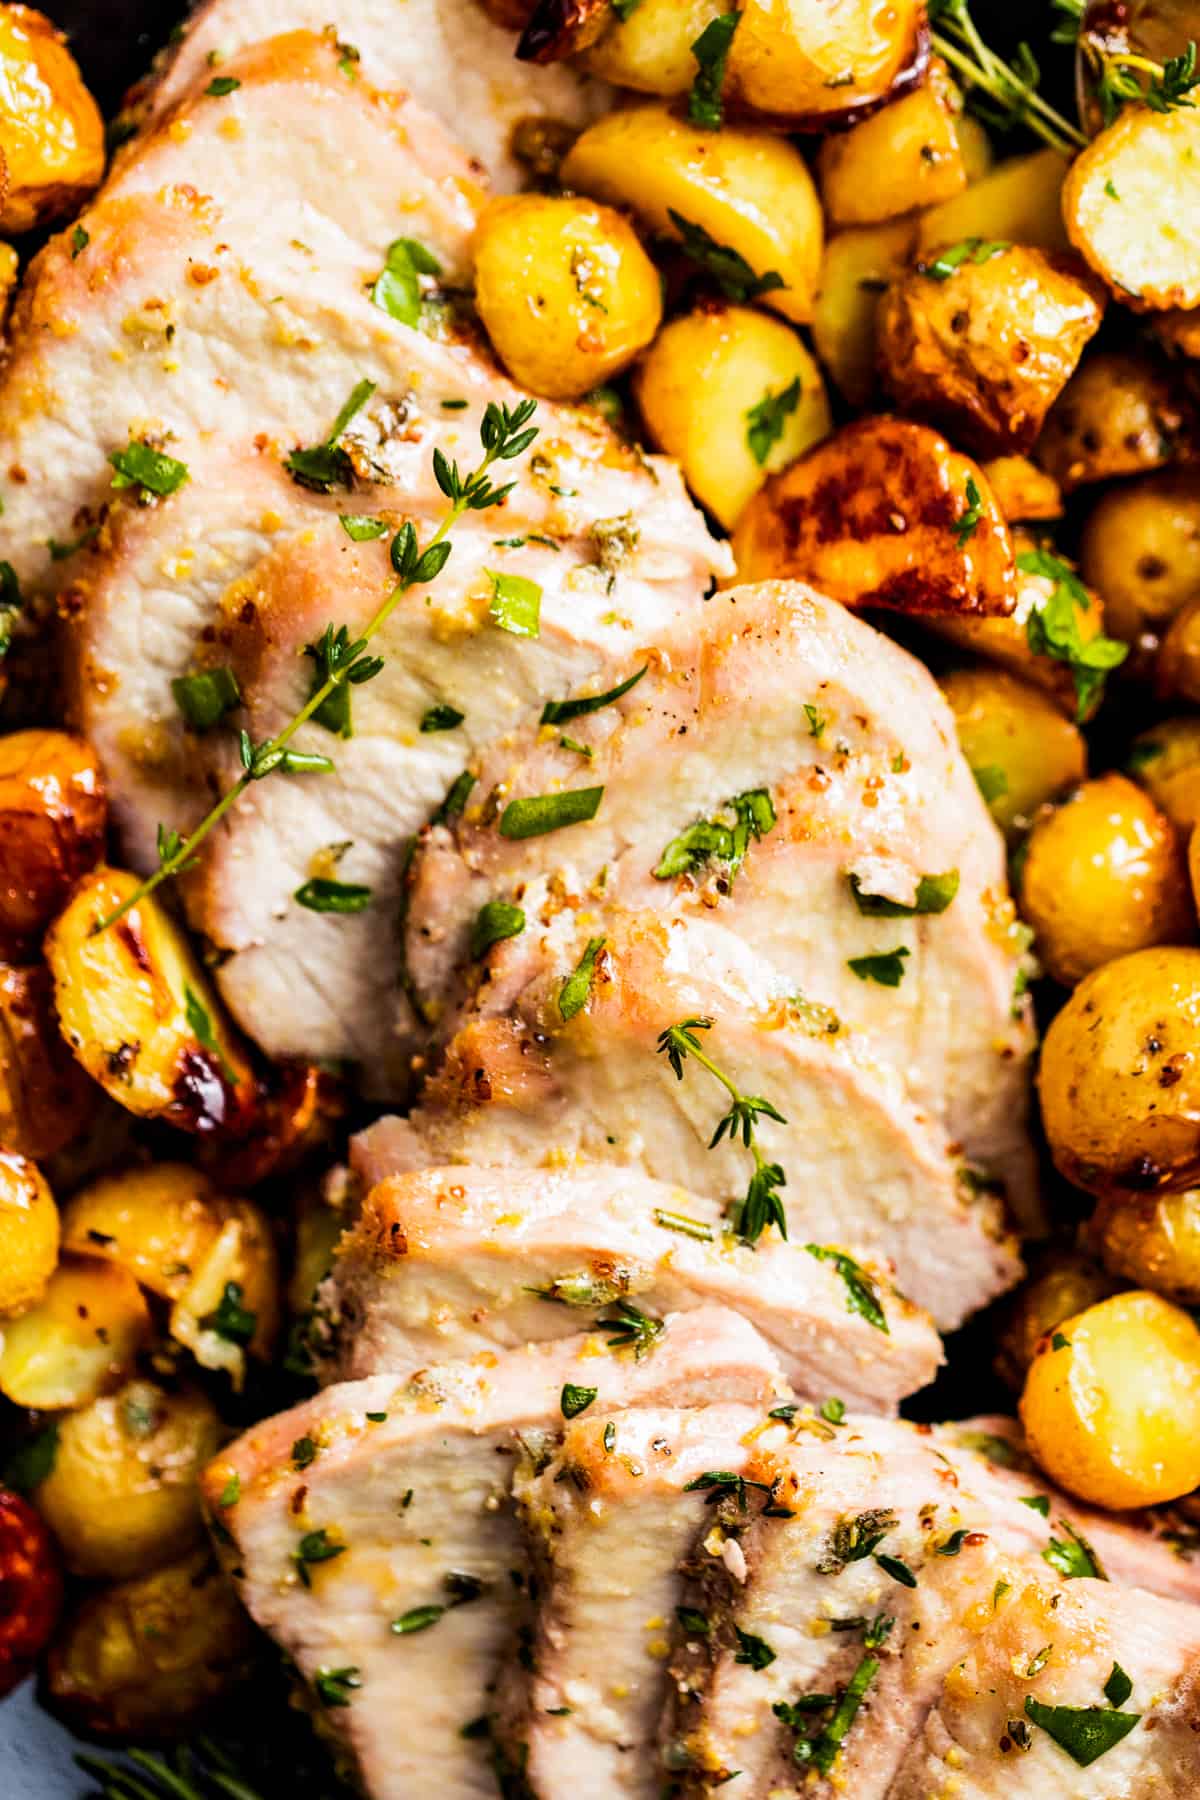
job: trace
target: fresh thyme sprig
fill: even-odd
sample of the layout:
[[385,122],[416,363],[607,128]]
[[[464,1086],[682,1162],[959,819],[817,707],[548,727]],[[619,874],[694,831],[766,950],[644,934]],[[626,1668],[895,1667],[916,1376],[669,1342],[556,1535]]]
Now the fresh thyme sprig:
[[329,708],[348,683],[356,685],[374,677],[383,666],[382,658],[366,656],[366,649],[409,589],[434,581],[452,552],[447,535],[465,512],[486,510],[505,500],[515,484],[495,485],[489,475],[494,464],[521,456],[538,434],[529,423],[538,403],[528,398],[512,408],[489,402],[481,422],[480,437],[484,454],[477,468],[465,474],[436,447],[432,455],[435,479],[450,505],[430,540],[422,548],[410,521],[401,526],[391,544],[391,563],[399,578],[355,641],[329,627],[319,645],[318,668],[323,674],[303,706],[276,736],[256,746],[243,730],[239,742],[243,773],[184,840],[173,830],[159,827],[159,866],[116,909],[91,927],[94,934],[104,931],[193,861],[197,849],[253,783],[276,773],[322,772],[334,767],[328,756],[291,749],[292,740],[303,725]]
[[738,1205],[735,1222],[736,1231],[746,1244],[755,1245],[768,1225],[775,1224],[786,1240],[787,1234],[786,1214],[778,1190],[787,1184],[781,1164],[765,1160],[756,1139],[756,1122],[761,1116],[786,1125],[786,1119],[769,1101],[757,1096],[743,1095],[731,1079],[705,1054],[695,1033],[712,1029],[713,1019],[693,1016],[661,1032],[656,1048],[666,1057],[678,1080],[683,1081],[685,1059],[692,1057],[724,1087],[732,1100],[729,1110],[719,1121],[708,1148],[715,1148],[727,1134],[732,1142],[740,1138],[754,1158],[754,1167],[744,1199]]
[[990,107],[974,103],[984,118],[1001,130],[1023,125],[1053,148],[1069,155],[1086,146],[1086,136],[1039,95],[1040,70],[1029,44],[1021,42],[1011,65],[985,44],[971,17],[967,0],[932,0],[929,9],[934,49],[965,82],[969,91],[988,96]]
[[194,1748],[185,1747],[161,1754],[135,1749],[126,1752],[126,1764],[110,1763],[90,1755],[79,1755],[76,1760],[82,1770],[98,1784],[103,1800],[266,1800],[259,1790],[250,1786],[238,1773],[235,1764],[220,1746],[208,1739],[200,1739]]
[[1112,124],[1125,104],[1131,102],[1142,104],[1154,112],[1163,113],[1196,105],[1192,92],[1200,85],[1196,41],[1190,41],[1184,50],[1161,64],[1133,52],[1108,53],[1099,44],[1085,38],[1082,46],[1092,75],[1094,91],[1105,127]]

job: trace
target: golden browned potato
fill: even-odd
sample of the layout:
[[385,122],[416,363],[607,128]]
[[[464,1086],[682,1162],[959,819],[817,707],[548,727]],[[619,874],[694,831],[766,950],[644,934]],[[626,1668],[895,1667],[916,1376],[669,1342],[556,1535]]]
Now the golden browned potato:
[[131,1580],[111,1584],[89,1594],[57,1634],[48,1657],[43,1693],[53,1712],[85,1735],[149,1742],[175,1738],[201,1723],[216,1705],[253,1674],[255,1632],[231,1584],[206,1549],[199,1549],[189,1556]]
[[1134,740],[1126,760],[1126,770],[1150,795],[1156,804],[1182,833],[1189,834],[1200,820],[1200,716],[1183,715],[1164,719]]
[[1121,774],[1109,773],[1084,783],[1066,803],[1037,821],[1031,834],[1022,866],[1019,910],[1034,930],[1036,955],[1053,978],[1068,987],[1111,959],[1158,944],[1185,943],[1196,933],[1184,855],[1175,829],[1146,793]]
[[1200,702],[1200,597],[1185,604],[1170,622],[1159,648],[1155,667],[1156,683],[1159,693],[1165,696],[1178,696],[1195,703]]
[[239,1386],[244,1375],[245,1352],[269,1358],[277,1334],[280,1310],[278,1267],[269,1226],[262,1212],[246,1200],[221,1195],[202,1172],[183,1164],[159,1164],[103,1177],[74,1196],[63,1211],[63,1242],[66,1249],[102,1258],[122,1268],[153,1293],[172,1303],[168,1329],[205,1367],[225,1369]]
[[51,1191],[36,1166],[24,1156],[7,1149],[0,1151],[0,1317],[23,1312],[41,1298],[57,1264],[59,1243],[59,1216]]
[[498,356],[515,380],[539,394],[556,399],[576,399],[621,372],[655,335],[662,317],[661,286],[658,274],[626,218],[609,207],[577,197],[528,194],[497,197],[486,209],[477,228],[474,246],[477,309]]
[[1200,1485],[1200,1330],[1189,1314],[1151,1293],[1132,1291],[1112,1296],[1063,1321],[1057,1331],[1044,1340],[1030,1368],[1019,1409],[1031,1452],[1045,1472],[1065,1489],[1098,1506],[1117,1510],[1163,1504]]
[[127,1376],[150,1331],[150,1316],[138,1286],[125,1272],[90,1259],[65,1258],[54,1270],[35,1304],[0,1328],[0,1391],[17,1406],[56,1410],[88,1404]]
[[1102,350],[1088,357],[1072,377],[1047,416],[1037,446],[1037,460],[1068,492],[1084,483],[1152,470],[1173,460],[1190,431],[1190,415],[1167,368],[1133,353]]
[[854,406],[866,406],[874,387],[876,318],[881,293],[907,266],[916,242],[916,224],[910,218],[838,232],[826,243],[812,319],[813,340],[820,360],[846,399]]
[[954,714],[960,745],[996,823],[1007,833],[1019,832],[1029,824],[1038,810],[1086,775],[1086,744],[1078,728],[1045,693],[1000,669],[982,666],[954,671],[942,678],[941,686]]
[[1026,246],[964,240],[927,253],[915,269],[895,282],[882,298],[876,320],[878,365],[882,378],[904,412],[938,423],[969,447],[987,453],[1027,450],[1034,443],[1049,408],[1067,383],[1087,342],[1099,328],[1105,305],[1099,285],[1072,260]]
[[981,122],[972,115],[960,110],[955,121],[955,127],[968,183],[977,182],[990,173],[996,162],[991,140],[987,131]]
[[1159,471],[1138,481],[1111,488],[1092,509],[1082,532],[1080,555],[1084,579],[1103,594],[1109,630],[1126,642],[1152,650],[1179,610],[1200,591],[1200,470],[1184,468]]
[[1004,1305],[995,1366],[1003,1381],[1020,1391],[1043,1336],[1054,1331],[1064,1319],[1113,1294],[1116,1284],[1111,1275],[1084,1254],[1073,1250],[1055,1249],[1042,1256],[1027,1278]]
[[138,888],[134,875],[101,865],[80,883],[46,937],[45,954],[54,979],[55,998],[62,1034],[84,1068],[121,1106],[140,1116],[159,1117],[188,1131],[243,1130],[253,1115],[257,1095],[254,1076],[181,930],[155,897],[144,898],[116,924],[99,931],[96,927]]
[[96,1091],[63,1043],[54,1010],[51,979],[44,965],[22,968],[0,963],[0,1144],[35,1160],[52,1157],[73,1141],[89,1122],[95,1111]]
[[0,7],[0,150],[8,171],[7,194],[0,217],[0,230],[24,231],[75,210],[102,179],[105,163],[105,138],[103,120],[67,47],[67,39],[39,12],[21,4]]
[[225,1434],[212,1404],[198,1392],[169,1392],[148,1381],[133,1380],[117,1391],[65,1416],[59,1423],[56,1457],[51,1472],[36,1490],[36,1506],[60,1542],[66,1566],[75,1574],[92,1578],[125,1579],[143,1575],[187,1553],[200,1539],[203,1531],[198,1478],[205,1464],[217,1453]]
[[1167,349],[1180,355],[1192,358],[1200,358],[1200,308],[1190,310],[1174,309],[1154,314],[1150,322],[1155,336]]
[[1055,480],[1023,455],[1011,454],[990,459],[981,465],[1002,514],[1011,523],[1059,520],[1063,513],[1062,495]]
[[605,29],[583,58],[586,69],[612,84],[641,92],[670,97],[687,93],[696,77],[698,64],[691,47],[708,24],[729,10],[725,0],[640,0],[622,20],[608,0],[602,0],[601,12],[605,20]]
[[32,949],[75,882],[102,855],[106,828],[106,805],[98,763],[90,747],[80,739],[56,730],[27,730],[0,737],[0,948],[13,959]]
[[786,466],[831,430],[831,415],[820,371],[798,334],[788,324],[745,306],[709,306],[670,321],[637,367],[634,390],[650,439],[680,462],[685,479],[697,498],[730,528],[771,472]]
[[1054,251],[1068,247],[1061,209],[1062,184],[1069,163],[1057,150],[1048,149],[1028,155],[1004,160],[957,195],[924,212],[918,222],[921,251],[974,238],[1017,243]]
[[924,83],[846,130],[823,137],[818,160],[821,196],[828,223],[834,226],[871,225],[950,198],[967,187],[967,171],[956,126],[962,103],[942,60],[934,58]]
[[1132,103],[1073,161],[1063,186],[1063,214],[1071,241],[1126,305],[1137,310],[1187,308],[1200,306],[1200,235],[1191,227],[1200,209],[1200,109],[1190,105],[1161,113]]
[[1067,1179],[1097,1195],[1184,1190],[1200,1182],[1200,1061],[1194,1053],[1200,1024],[1200,950],[1188,947],[1155,947],[1117,958],[1087,975],[1052,1022],[1043,1042],[1039,1078],[1043,1120],[1054,1162]]
[[980,469],[931,429],[911,421],[870,417],[847,426],[769,482],[743,511],[732,544],[742,581],[797,577],[847,605],[882,606],[920,614],[994,614],[1013,610],[1016,582],[1011,538]]
[[580,136],[561,165],[564,184],[614,204],[630,207],[654,233],[681,241],[688,256],[713,278],[729,300],[756,298],[799,323],[811,318],[822,253],[823,228],[820,204],[806,164],[792,143],[769,132],[726,125],[719,133],[691,125],[664,105],[642,105],[603,116]]
[[1139,1285],[1189,1307],[1200,1303],[1200,1191],[1189,1190],[1182,1193],[1111,1197],[1100,1202],[1088,1227],[1088,1237],[1110,1271]]
[[844,114],[857,114],[866,106],[881,101],[920,65],[924,49],[924,10],[917,0],[825,0],[817,7],[809,0],[744,0],[729,59],[726,92],[736,105],[798,129],[823,129]]

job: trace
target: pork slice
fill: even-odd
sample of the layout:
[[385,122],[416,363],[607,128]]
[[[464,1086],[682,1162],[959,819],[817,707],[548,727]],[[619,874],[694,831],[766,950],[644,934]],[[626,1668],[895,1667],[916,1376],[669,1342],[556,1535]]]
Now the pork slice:
[[767,1344],[737,1315],[713,1309],[670,1321],[644,1357],[609,1347],[601,1333],[333,1386],[311,1401],[256,1426],[208,1467],[203,1486],[218,1542],[254,1618],[277,1639],[326,1703],[376,1800],[406,1800],[419,1791],[464,1797],[494,1793],[484,1727],[464,1736],[463,1729],[486,1716],[525,1580],[519,1535],[507,1496],[518,1438],[546,1433],[552,1450],[567,1385],[593,1388],[606,1411],[673,1400],[698,1406],[736,1401],[765,1409],[785,1387]]
[[450,1168],[390,1178],[369,1191],[358,1219],[343,1239],[322,1301],[337,1321],[335,1374],[345,1379],[417,1360],[569,1336],[585,1314],[625,1297],[656,1316],[719,1303],[741,1313],[769,1340],[797,1394],[817,1401],[835,1393],[848,1404],[886,1411],[931,1379],[942,1357],[938,1335],[916,1309],[892,1292],[885,1270],[870,1270],[889,1326],[886,1334],[846,1307],[846,1287],[835,1269],[774,1234],[755,1251],[734,1239],[715,1200],[620,1169],[565,1172]]
[[656,1800],[664,1784],[657,1732],[668,1690],[667,1661],[683,1584],[680,1570],[707,1524],[707,1493],[695,1485],[712,1471],[740,1474],[764,1414],[748,1406],[726,1405],[690,1410],[639,1407],[607,1420],[589,1413],[568,1427],[558,1453],[544,1469],[519,1469],[513,1489],[530,1547],[536,1622],[525,1667],[511,1662],[501,1686],[497,1731],[504,1761],[533,1795],[559,1800],[566,1792],[588,1800],[627,1795]]
[[362,77],[381,87],[401,86],[448,123],[502,191],[521,186],[529,174],[512,152],[512,133],[522,122],[543,119],[559,127],[579,129],[611,104],[611,89],[562,64],[542,68],[514,60],[515,34],[497,27],[473,0],[404,0],[403,16],[397,20],[397,0],[339,0],[334,28],[326,0],[209,0],[199,7],[157,79],[147,83],[134,107],[135,115],[154,122],[189,90],[207,85],[214,65],[223,70],[230,56],[247,44],[295,28],[329,32],[339,43],[347,81]]

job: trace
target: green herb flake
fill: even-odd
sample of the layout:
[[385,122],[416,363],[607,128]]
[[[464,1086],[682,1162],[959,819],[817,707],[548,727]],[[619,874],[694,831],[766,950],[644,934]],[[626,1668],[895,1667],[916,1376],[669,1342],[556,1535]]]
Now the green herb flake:
[[336,1670],[320,1669],[316,1672],[313,1685],[318,1698],[325,1708],[344,1708],[350,1706],[350,1693],[362,1687],[361,1671],[354,1667],[345,1667]]
[[416,1607],[406,1612],[391,1623],[390,1629],[393,1634],[401,1636],[419,1633],[435,1625],[444,1615],[447,1609],[444,1605],[434,1603]]
[[346,535],[354,542],[374,541],[386,535],[389,528],[385,521],[365,515],[339,515],[339,521]]
[[710,1226],[689,1216],[655,1207],[652,1215],[655,1224],[661,1228],[675,1232],[701,1242],[713,1242],[715,1234]]
[[1133,1681],[1118,1662],[1114,1661],[1111,1671],[1104,1685],[1103,1693],[1113,1708],[1121,1708],[1131,1695],[1133,1690]]
[[898,988],[904,976],[904,962],[911,952],[903,946],[893,951],[884,953],[876,953],[849,959],[847,965],[860,980],[871,981],[888,988]]
[[516,636],[538,638],[540,631],[540,608],[543,591],[538,584],[523,576],[506,574],[484,569],[492,583],[493,591],[489,611],[494,622],[502,629]]
[[735,1663],[748,1666],[757,1672],[766,1668],[776,1660],[776,1653],[762,1637],[744,1631],[735,1624],[734,1630],[738,1648],[734,1659]]
[[238,1077],[221,1048],[212,1020],[204,1003],[186,982],[184,988],[186,1022],[201,1047],[213,1058],[226,1082],[235,1088],[238,1084]]
[[561,1412],[564,1419],[573,1420],[587,1410],[599,1396],[596,1388],[567,1383],[563,1386],[560,1399]]
[[825,717],[816,706],[810,703],[803,703],[803,710],[809,726],[809,735],[816,740],[820,740],[826,728],[827,722]]
[[621,698],[638,684],[648,672],[649,664],[645,664],[623,683],[601,694],[558,702],[550,701],[544,705],[540,720],[541,725],[560,725],[599,710]]
[[1043,1559],[1066,1579],[1089,1578],[1102,1580],[1107,1579],[1091,1546],[1068,1520],[1059,1520],[1059,1529],[1068,1534],[1064,1540],[1051,1536],[1049,1544],[1041,1553]]
[[910,904],[897,902],[886,897],[864,892],[860,878],[855,874],[850,874],[849,881],[857,909],[862,916],[887,918],[939,915],[947,910],[957,895],[960,883],[959,871],[955,868],[939,875],[923,875],[919,878],[914,902]]
[[1076,693],[1078,721],[1085,720],[1102,691],[1107,675],[1128,657],[1128,645],[1100,634],[1084,640],[1080,630],[1078,612],[1090,610],[1090,598],[1084,585],[1066,563],[1043,548],[1018,554],[1016,564],[1018,571],[1054,582],[1052,594],[1042,607],[1031,610],[1026,621],[1026,639],[1033,653],[1064,662],[1070,669]]
[[217,1501],[218,1507],[224,1510],[230,1509],[239,1502],[241,1495],[240,1475],[235,1471],[228,1479],[222,1489]]
[[391,242],[386,253],[384,268],[370,288],[371,302],[398,322],[414,327],[419,324],[422,308],[421,275],[436,277],[442,273],[440,262],[417,240],[403,237]]
[[566,1023],[587,1007],[590,999],[597,961],[607,941],[604,936],[590,938],[577,965],[561,986],[558,998],[558,1005],[561,1018]]
[[470,955],[477,960],[483,957],[494,944],[520,935],[525,930],[526,918],[522,908],[500,900],[493,900],[485,903],[480,909],[472,928],[470,943]]
[[437,703],[423,714],[420,724],[420,733],[425,734],[438,733],[454,729],[464,721],[465,714],[448,703]]
[[213,1331],[219,1337],[242,1348],[247,1347],[253,1339],[257,1325],[257,1314],[242,1305],[244,1291],[241,1282],[227,1281],[217,1308],[198,1321],[202,1329]]
[[[824,1776],[829,1773],[853,1724],[868,1689],[881,1667],[876,1658],[867,1655],[859,1662],[836,1705],[832,1695],[804,1695],[796,1703],[776,1702],[771,1710],[791,1729],[799,1733],[793,1748],[793,1758],[800,1767],[814,1767]],[[832,1705],[833,1711],[826,1724],[814,1734],[810,1735],[812,1721],[807,1715],[828,1710]]]
[[675,1610],[677,1619],[684,1632],[691,1636],[708,1636],[711,1631],[711,1624],[707,1616],[697,1609],[685,1606],[677,1606]]
[[385,1411],[369,1411],[364,1414],[367,1421],[373,1423],[382,1423],[387,1421],[389,1414]]
[[603,1439],[603,1445],[606,1454],[611,1454],[615,1446],[616,1440],[616,1425],[610,1421],[604,1428]]
[[689,123],[710,130],[719,130],[723,122],[722,92],[728,58],[740,17],[736,9],[711,20],[689,47],[697,65],[697,72],[688,95],[687,114]]
[[764,466],[772,449],[782,438],[787,418],[795,412],[801,397],[801,379],[797,376],[788,386],[776,394],[768,393],[745,413],[747,423],[746,442],[758,466]]
[[347,883],[331,878],[318,877],[309,880],[296,890],[293,897],[304,908],[319,913],[358,914],[372,905],[373,891],[369,886]]
[[1049,1517],[1050,1505],[1049,1497],[1045,1495],[1021,1496],[1021,1503],[1038,1513],[1043,1517]]
[[345,1553],[347,1546],[330,1541],[327,1528],[321,1528],[304,1534],[292,1556],[302,1585],[309,1589],[312,1585],[310,1567],[333,1560]]
[[1047,1705],[1028,1695],[1024,1703],[1025,1716],[1043,1731],[1081,1767],[1088,1767],[1127,1736],[1140,1721],[1141,1716],[1103,1708],[1083,1708]]
[[785,289],[786,284],[778,271],[770,270],[759,276],[740,253],[714,239],[703,227],[688,220],[672,208],[668,208],[668,216],[680,237],[684,255],[711,278],[725,297],[733,302],[746,302],[769,292]]
[[231,668],[223,666],[172,679],[171,686],[173,698],[189,726],[199,734],[212,728],[231,710],[241,703],[242,697],[237,678]]
[[941,282],[947,281],[965,264],[980,265],[1011,248],[1011,242],[999,240],[985,240],[979,237],[970,237],[954,244],[941,251],[935,260],[927,264],[918,264],[920,272],[931,279]]
[[306,1435],[299,1438],[293,1443],[290,1454],[293,1464],[297,1470],[302,1470],[310,1466],[317,1456],[317,1447],[311,1436]]
[[804,1246],[810,1255],[833,1266],[845,1284],[847,1310],[864,1318],[875,1328],[890,1335],[888,1322],[879,1301],[877,1287],[872,1279],[853,1258],[841,1251],[809,1243]]
[[90,236],[86,229],[80,224],[76,224],[71,233],[70,240],[72,261],[76,259],[90,243]]
[[965,483],[966,507],[953,526],[958,547],[962,549],[974,535],[983,517],[983,503],[980,489],[972,476],[968,476]]
[[306,448],[297,447],[284,460],[284,468],[299,485],[317,493],[329,493],[336,487],[351,489],[354,483],[354,469],[349,456],[341,446],[341,440],[349,426],[370,400],[376,390],[376,384],[365,379],[355,385],[334,422],[328,437],[320,444]]
[[732,880],[745,858],[750,842],[761,840],[776,824],[776,815],[769,791],[760,787],[734,796],[726,803],[725,812],[734,815],[731,823],[721,818],[697,821],[668,844],[653,872],[655,879],[666,880],[696,871],[712,859],[728,864]]
[[140,440],[132,440],[126,448],[110,453],[108,460],[115,472],[111,484],[114,490],[137,488],[141,499],[170,497],[189,480],[189,471],[187,465]]
[[242,84],[238,78],[227,76],[218,76],[213,79],[204,90],[205,95],[209,97],[221,98],[225,97],[239,89]]
[[435,826],[447,824],[463,814],[470,795],[477,782],[477,777],[465,769],[453,782],[445,797],[431,817],[430,823]]
[[1008,778],[1005,769],[999,765],[985,765],[980,767],[973,767],[971,771],[983,799],[989,805],[996,800],[1006,795],[1009,790]]
[[1059,1351],[1063,1349],[1070,1348],[1070,1341],[1065,1335],[1057,1331],[1053,1333],[1051,1340],[1051,1347],[1052,1351]]
[[507,805],[500,817],[499,830],[503,837],[518,840],[539,836],[576,824],[588,822],[597,815],[604,793],[603,786],[597,786],[514,800]]
[[875,1554],[874,1560],[879,1567],[900,1585],[913,1590],[918,1586],[917,1577],[905,1562],[899,1558],[881,1552]]
[[846,1414],[845,1404],[840,1398],[832,1397],[822,1402],[818,1410],[821,1417],[827,1422],[834,1425],[839,1425],[844,1422]]
[[646,1313],[625,1299],[617,1299],[611,1309],[613,1316],[599,1321],[599,1328],[606,1333],[609,1349],[633,1349],[635,1360],[641,1361],[652,1350],[666,1327],[662,1319]]

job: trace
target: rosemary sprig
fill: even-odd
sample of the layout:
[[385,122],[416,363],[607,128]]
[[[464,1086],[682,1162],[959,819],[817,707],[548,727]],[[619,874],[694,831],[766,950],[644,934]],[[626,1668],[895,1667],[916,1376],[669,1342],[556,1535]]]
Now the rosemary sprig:
[[929,9],[934,49],[965,83],[969,91],[988,96],[991,106],[975,104],[983,117],[1001,130],[1023,125],[1053,148],[1069,154],[1086,146],[1086,136],[1039,95],[1040,70],[1029,44],[1021,42],[1011,65],[985,44],[970,15],[968,0],[932,0]]
[[484,454],[476,469],[464,474],[436,447],[432,458],[437,485],[451,503],[429,542],[421,547],[412,523],[402,525],[391,543],[391,560],[398,579],[356,640],[348,643],[330,629],[321,644],[332,652],[318,661],[324,675],[301,708],[276,736],[256,746],[244,731],[239,735],[243,773],[184,840],[174,830],[159,829],[160,860],[158,869],[139,884],[122,904],[92,927],[92,934],[103,932],[192,861],[197,849],[253,783],[276,773],[322,772],[334,766],[328,757],[290,749],[292,740],[303,725],[325,710],[348,681],[355,686],[379,673],[383,659],[364,656],[368,645],[386,623],[400,600],[412,587],[433,582],[452,553],[448,535],[463,513],[489,509],[505,499],[516,483],[495,486],[489,476],[494,464],[519,457],[534,442],[538,428],[528,425],[538,403],[528,398],[513,408],[493,402],[488,404],[479,429]]
[[695,1032],[712,1029],[713,1019],[695,1017],[684,1020],[661,1033],[656,1048],[665,1055],[676,1077],[682,1082],[684,1062],[690,1055],[724,1087],[732,1100],[729,1110],[719,1121],[708,1148],[715,1148],[727,1134],[732,1142],[740,1136],[755,1161],[745,1198],[738,1204],[735,1221],[736,1232],[748,1245],[755,1245],[769,1224],[777,1225],[782,1237],[787,1238],[786,1214],[778,1190],[787,1184],[781,1164],[766,1161],[756,1141],[756,1122],[761,1116],[785,1125],[786,1119],[769,1101],[757,1096],[743,1095],[730,1078],[704,1053]]

